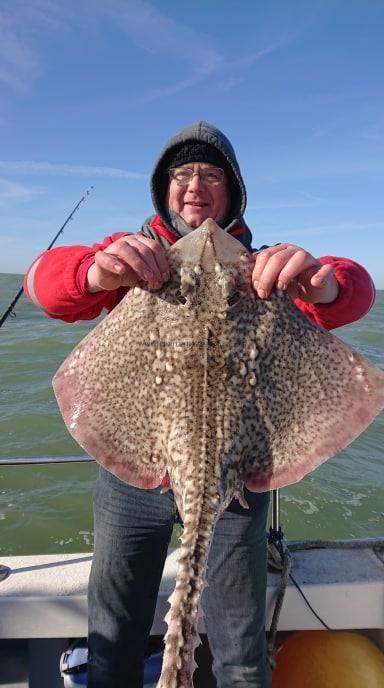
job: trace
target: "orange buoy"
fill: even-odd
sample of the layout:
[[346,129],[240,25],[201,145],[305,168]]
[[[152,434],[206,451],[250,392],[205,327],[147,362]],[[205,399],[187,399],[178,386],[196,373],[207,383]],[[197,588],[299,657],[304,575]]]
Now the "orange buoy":
[[272,688],[384,688],[384,656],[381,652],[373,643],[363,636],[357,633],[344,631],[300,631],[292,635],[278,648],[276,668],[273,673]]

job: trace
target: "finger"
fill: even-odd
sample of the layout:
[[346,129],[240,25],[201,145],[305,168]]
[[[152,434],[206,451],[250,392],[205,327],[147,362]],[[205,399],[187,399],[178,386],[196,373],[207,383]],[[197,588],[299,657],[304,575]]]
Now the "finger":
[[[156,288],[160,287],[165,280],[169,279],[169,269],[168,258],[164,249],[153,240],[141,235],[122,237],[121,244],[117,247],[121,258],[122,258],[135,269],[142,278],[149,282],[151,286]],[[109,249],[117,252],[113,243]],[[132,250],[136,252],[136,255],[132,254]],[[131,260],[135,261],[132,264]]]
[[330,278],[333,277],[334,270],[332,265],[326,264],[328,265],[322,265],[319,270],[312,275],[310,282],[313,287],[322,288]]
[[[286,246],[279,251],[275,251],[267,256],[267,261],[263,255],[261,265],[255,264],[259,269],[259,274],[256,285],[258,294],[262,298],[266,298],[270,293],[282,270],[293,254],[297,251],[297,247],[290,245],[291,246]],[[255,282],[254,276],[255,274],[255,269],[253,272],[253,281]],[[260,271],[260,267],[262,267],[261,273]]]
[[124,264],[115,254],[109,253],[105,251],[98,251],[95,255],[95,262],[98,267],[102,270],[112,273],[114,275],[121,275],[124,270]]
[[267,249],[263,249],[253,254],[255,258],[255,266],[253,271],[252,278],[254,282],[258,282],[260,278],[263,271],[265,265],[273,254],[277,251],[273,250],[278,247],[272,247]]
[[137,240],[150,248],[152,252],[153,258],[162,277],[164,281],[165,280],[169,279],[170,273],[168,255],[164,248],[159,244],[153,240],[148,238],[141,235],[137,235]]
[[95,281],[100,286],[107,289],[116,288],[120,286],[134,286],[139,281],[139,277],[132,268],[113,254],[100,251],[95,254],[95,264],[97,271],[94,277]]
[[275,246],[270,247],[263,249],[252,254],[255,258],[256,264],[254,273],[255,275],[256,282],[260,277],[266,264],[270,258],[276,254],[286,250],[286,249],[294,247],[290,244],[283,243]]
[[119,260],[124,267],[127,266],[134,270],[138,277],[148,283],[154,288],[158,288],[164,281],[158,268],[156,263],[153,258],[151,249],[143,243],[136,240],[131,241],[119,240],[109,246],[104,252],[107,255],[113,255],[118,263]]
[[306,250],[296,248],[295,252],[293,254],[282,268],[277,280],[277,287],[281,289],[286,289],[289,283],[295,278],[299,278],[300,274],[312,267],[320,266],[320,263],[310,254]]
[[155,258],[154,253],[151,248],[143,242],[137,241],[135,245],[131,247],[136,253],[134,265],[131,264],[139,275],[146,279],[152,288],[156,288],[160,287],[164,280]]

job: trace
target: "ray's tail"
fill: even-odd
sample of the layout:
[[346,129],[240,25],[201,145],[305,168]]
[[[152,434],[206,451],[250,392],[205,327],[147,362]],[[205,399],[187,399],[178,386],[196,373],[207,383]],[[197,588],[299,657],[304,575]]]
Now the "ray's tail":
[[171,606],[165,618],[168,628],[165,638],[165,648],[162,672],[157,688],[189,688],[193,687],[192,676],[196,666],[194,659],[194,651],[199,642],[197,627],[199,615],[201,594],[206,584],[205,573],[211,540],[218,513],[219,500],[216,486],[212,486],[197,497],[196,489],[184,497],[184,529],[181,541],[178,572],[174,591],[169,599]]

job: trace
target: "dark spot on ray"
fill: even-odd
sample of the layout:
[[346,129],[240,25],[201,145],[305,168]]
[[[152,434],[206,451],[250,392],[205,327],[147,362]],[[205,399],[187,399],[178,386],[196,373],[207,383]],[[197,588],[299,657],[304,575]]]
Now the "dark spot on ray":
[[177,292],[176,293],[176,298],[179,303],[185,305],[187,301],[186,297],[179,291]]
[[240,300],[241,296],[239,292],[235,292],[235,293],[231,295],[228,299],[228,306],[231,307],[237,304]]

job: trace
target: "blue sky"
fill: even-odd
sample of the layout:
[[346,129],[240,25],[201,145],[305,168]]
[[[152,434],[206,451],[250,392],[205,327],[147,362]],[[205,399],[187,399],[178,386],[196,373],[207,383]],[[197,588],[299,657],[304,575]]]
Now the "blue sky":
[[148,181],[153,162],[166,140],[184,125],[203,118],[225,131],[234,145],[248,189],[247,221],[252,230],[255,246],[285,241],[298,244],[316,255],[346,255],[364,264],[380,289],[384,288],[383,187],[384,166],[383,61],[384,3],[380,0],[205,0],[65,0],[0,0],[0,272],[23,272],[36,255],[45,248],[87,187],[93,184],[95,190],[69,223],[58,244],[91,243],[115,231],[136,231],[152,211]]

